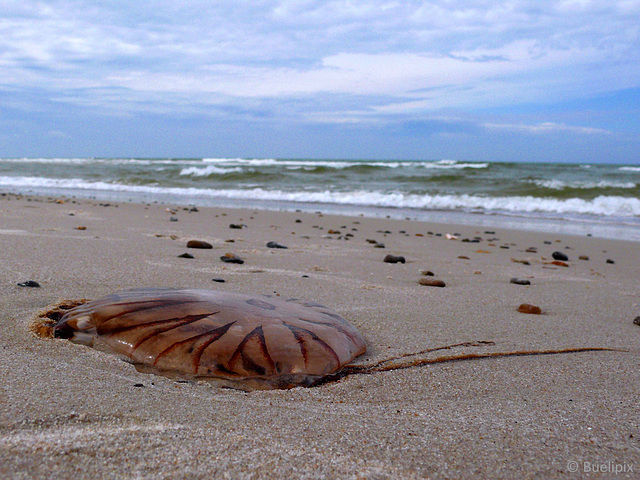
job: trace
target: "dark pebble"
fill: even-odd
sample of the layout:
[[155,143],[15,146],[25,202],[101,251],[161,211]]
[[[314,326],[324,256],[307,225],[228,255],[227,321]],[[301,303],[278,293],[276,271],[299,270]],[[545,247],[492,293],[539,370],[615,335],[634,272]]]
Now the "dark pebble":
[[226,263],[240,264],[244,264],[244,260],[232,253],[228,253],[220,257],[220,260]]
[[193,259],[194,257],[194,256],[188,253],[184,253],[180,255],[178,255],[178,258],[182,258]]
[[615,262],[611,259],[607,259],[606,262],[608,264],[614,264]]
[[389,254],[385,256],[383,261],[386,263],[406,263],[405,257],[401,256],[397,256]]
[[374,248],[386,248],[384,243],[380,242],[377,242],[374,246]]
[[434,273],[432,271],[428,270],[425,270],[421,271],[421,273],[423,276],[434,276]]
[[198,240],[191,240],[187,242],[187,248],[206,249],[211,249],[214,247],[209,243],[204,241]]
[[581,255],[580,257],[579,255],[579,260],[588,261],[589,259],[589,257],[585,255]]
[[305,275],[307,274],[303,275],[302,274],[302,278],[309,278],[309,275]]
[[271,241],[266,244],[266,246],[269,248],[282,249],[286,249],[289,247],[280,244],[276,242]]
[[640,316],[638,316],[634,319],[633,323],[636,325],[640,326]]
[[40,287],[39,283],[36,282],[32,280],[29,280],[27,281],[16,284],[19,286],[24,287],[38,288]]
[[510,283],[521,285],[529,285],[531,284],[529,280],[523,279],[519,279],[514,277],[510,279]]
[[242,224],[230,224],[229,227],[231,229],[241,229],[246,227],[246,225]]
[[213,278],[212,281],[214,282],[221,283],[225,283],[225,280],[220,278]]
[[132,386],[136,387],[144,387],[144,384],[140,383],[137,383]]
[[557,251],[556,251],[552,253],[552,258],[556,260],[564,261],[568,261],[569,259],[567,255],[561,252]]
[[177,222],[178,220],[178,218],[176,217],[170,217],[169,221],[170,220],[172,222]]

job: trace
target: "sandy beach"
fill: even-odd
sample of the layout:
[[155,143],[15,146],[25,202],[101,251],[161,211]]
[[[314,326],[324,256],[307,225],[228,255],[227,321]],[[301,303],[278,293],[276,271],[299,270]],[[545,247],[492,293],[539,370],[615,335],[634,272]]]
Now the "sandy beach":
[[[399,478],[638,478],[640,474],[640,327],[633,322],[640,314],[640,242],[398,220],[265,211],[116,203],[93,200],[2,195],[0,201],[1,317],[0,478],[17,478]],[[309,299],[327,305],[347,319],[365,336],[368,352],[354,363],[372,364],[384,359],[462,343],[467,345],[406,358],[413,360],[479,354],[603,348],[612,350],[506,356],[445,362],[352,376],[316,387],[248,392],[142,373],[116,357],[63,340],[36,337],[29,328],[38,312],[61,299],[93,299],[120,290],[144,286],[201,288]],[[443,289],[418,284],[425,269],[447,284]],[[223,264],[218,257],[230,251],[246,260],[242,265]],[[193,239],[208,241],[213,250],[187,249],[186,242]],[[517,312],[523,302],[541,307],[541,316]],[[568,255],[567,266],[551,263],[555,251]],[[406,263],[384,263],[387,254],[405,257]],[[28,279],[39,283],[39,289],[17,286]],[[284,244],[288,249],[267,249],[269,240]],[[509,283],[513,277],[530,281],[530,286]],[[194,259],[178,257],[188,251]],[[385,244],[382,249],[367,240]]]

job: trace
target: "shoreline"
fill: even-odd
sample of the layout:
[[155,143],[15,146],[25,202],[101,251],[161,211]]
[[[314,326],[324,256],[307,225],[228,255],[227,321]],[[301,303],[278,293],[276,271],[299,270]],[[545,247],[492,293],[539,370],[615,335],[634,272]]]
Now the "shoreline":
[[[0,255],[3,283],[0,289],[2,306],[0,364],[5,378],[0,399],[0,474],[5,478],[77,477],[198,478],[209,476],[319,478],[577,478],[571,463],[625,463],[640,472],[640,408],[636,402],[640,353],[639,298],[640,244],[632,241],[408,220],[295,212],[182,206],[93,200],[34,196],[0,196]],[[61,340],[34,338],[28,327],[38,311],[61,299],[94,298],[120,290],[148,286],[200,288],[301,298],[326,304],[354,325],[364,337],[369,351],[355,363],[368,364],[389,358],[466,342],[446,354],[466,355],[577,348],[615,348],[623,351],[520,356],[447,362],[348,377],[313,388],[245,392],[218,388],[202,382],[182,383],[162,376],[140,373],[134,366],[102,352]],[[418,284],[425,269],[447,284],[443,289]],[[244,258],[244,265],[227,265],[218,259],[229,251]],[[521,302],[540,306],[543,315],[529,315],[516,311]],[[210,242],[211,250],[186,249],[191,238]],[[555,250],[568,254],[567,267],[552,263]],[[384,263],[386,254],[406,257],[406,263]],[[270,240],[289,246],[281,251],[265,247]],[[26,280],[38,281],[40,289],[16,286]],[[529,286],[510,283],[513,277],[531,281]],[[443,355],[437,352],[410,357],[432,359]],[[634,478],[624,471],[615,478]],[[178,258],[188,251],[194,259]],[[378,249],[368,239],[385,245]]]
[[129,192],[75,191],[72,195],[65,189],[53,189],[49,192],[22,192],[5,189],[0,194],[30,197],[57,198],[123,203],[171,205],[181,207],[194,206],[211,208],[244,209],[257,209],[266,211],[294,213],[298,212],[315,213],[319,212],[346,217],[364,216],[370,218],[409,220],[428,223],[451,224],[490,229],[497,228],[564,235],[591,236],[599,238],[640,242],[640,224],[619,219],[615,220],[604,217],[589,217],[573,218],[560,215],[541,216],[536,214],[496,212],[466,212],[450,210],[425,210],[405,208],[331,204],[327,203],[310,203],[278,201],[254,201],[243,199],[211,198],[196,196],[160,195]]

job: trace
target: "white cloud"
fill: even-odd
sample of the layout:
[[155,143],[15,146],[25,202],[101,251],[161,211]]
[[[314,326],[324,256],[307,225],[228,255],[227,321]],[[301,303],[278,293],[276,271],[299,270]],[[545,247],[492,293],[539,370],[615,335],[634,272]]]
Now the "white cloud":
[[546,134],[569,133],[585,135],[611,135],[611,132],[604,129],[588,127],[572,126],[550,122],[543,122],[535,125],[513,124],[507,124],[485,123],[483,126],[488,129],[493,130],[506,130],[532,134]]
[[[558,101],[640,86],[640,23],[638,1],[626,0],[603,2],[580,0],[533,2],[527,0],[407,1],[306,0],[271,2],[265,0],[247,1],[122,2],[52,1],[46,2],[4,2],[0,9],[0,87],[41,91],[50,98],[87,105],[140,109],[201,108],[222,104],[243,106],[258,100],[277,101],[333,94],[330,113],[325,103],[315,106],[316,113],[327,118],[345,113],[363,116],[429,113],[444,108],[477,108]],[[314,102],[306,102],[300,117],[313,115]]]

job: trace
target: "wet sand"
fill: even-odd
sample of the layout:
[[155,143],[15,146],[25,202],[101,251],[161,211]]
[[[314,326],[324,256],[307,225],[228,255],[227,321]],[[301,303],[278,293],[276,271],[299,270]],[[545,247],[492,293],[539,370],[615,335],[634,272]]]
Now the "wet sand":
[[[640,471],[640,327],[632,322],[640,313],[640,243],[583,237],[394,220],[298,213],[144,205],[6,195],[0,198],[0,305],[0,366],[3,378],[0,397],[0,478],[612,478],[636,478]],[[347,318],[366,337],[368,352],[355,363],[370,364],[391,357],[468,342],[469,345],[406,358],[412,360],[465,355],[609,347],[618,350],[460,360],[348,377],[313,388],[246,392],[137,372],[134,366],[107,354],[63,340],[35,338],[28,326],[38,311],[61,299],[96,298],[114,291],[143,286],[205,288],[303,298],[323,303]],[[418,284],[424,269],[447,284],[443,289]],[[527,315],[516,310],[523,302],[541,307],[542,315]],[[185,243],[193,238],[213,244],[210,250],[187,249]],[[231,251],[245,260],[243,265],[225,264],[218,258]],[[566,253],[568,267],[551,264],[553,251]],[[406,263],[383,263],[387,254],[405,257]],[[40,283],[40,289],[16,286],[29,279]],[[288,246],[285,250],[265,247],[270,240]],[[531,281],[528,286],[509,283],[512,277]],[[178,258],[188,251],[194,259]],[[368,239],[385,244],[378,249]]]

